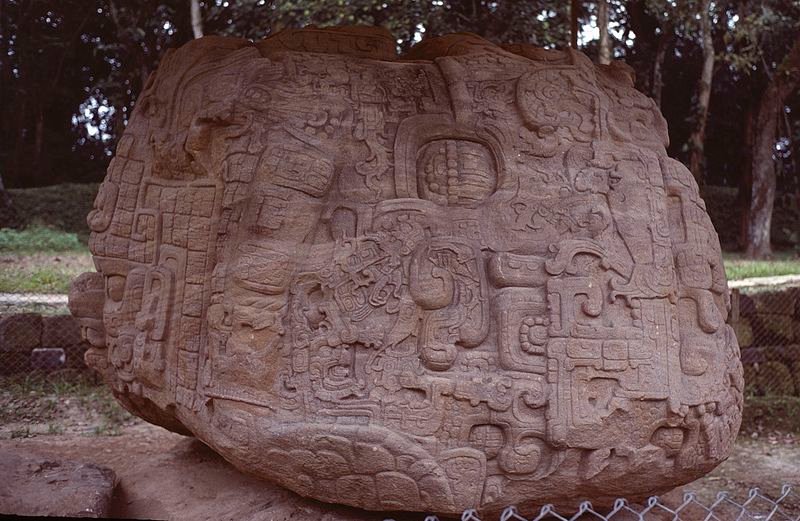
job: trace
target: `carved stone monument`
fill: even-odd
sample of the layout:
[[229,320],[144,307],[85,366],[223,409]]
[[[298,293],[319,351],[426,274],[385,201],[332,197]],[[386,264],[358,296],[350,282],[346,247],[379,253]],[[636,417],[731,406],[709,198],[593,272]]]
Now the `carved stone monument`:
[[625,65],[595,66],[579,51],[548,51],[525,45],[497,46],[469,34],[426,40],[398,58],[393,37],[379,29],[358,28],[287,30],[260,42],[209,37],[168,53],[142,93],[88,219],[97,272],[81,276],[72,287],[71,306],[92,346],[86,360],[104,376],[125,408],[152,422],[199,438],[239,468],[316,499],[369,509],[455,513],[470,507],[492,512],[510,504],[572,506],[583,497],[605,505],[620,494],[633,498],[660,492],[705,474],[728,456],[740,423],[743,382],[737,342],[726,320],[729,302],[718,240],[690,172],[666,154],[667,127],[654,102],[634,89],[630,70]]

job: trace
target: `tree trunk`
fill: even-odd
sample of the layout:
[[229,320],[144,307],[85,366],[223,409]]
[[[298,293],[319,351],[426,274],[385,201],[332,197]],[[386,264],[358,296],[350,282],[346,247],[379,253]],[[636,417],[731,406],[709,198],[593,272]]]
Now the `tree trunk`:
[[191,22],[192,27],[193,35],[195,39],[202,38],[203,34],[202,19],[200,7],[199,0],[190,0]]
[[749,222],[750,216],[749,209],[752,198],[753,177],[752,176],[752,160],[754,137],[754,116],[756,108],[751,104],[745,116],[744,139],[741,161],[742,168],[739,179],[737,198],[737,208],[741,211],[739,218],[738,248],[743,251],[746,251],[749,243]]
[[653,64],[652,89],[652,96],[659,109],[662,109],[663,79],[663,66],[667,51],[671,45],[673,34],[673,30],[671,24],[667,24],[662,28],[662,32],[659,37]]
[[599,39],[599,43],[598,60],[600,64],[609,64],[611,61],[612,52],[611,47],[611,41],[608,29],[609,21],[609,17],[608,0],[598,0],[598,11],[597,15],[598,19]]
[[753,258],[765,258],[771,255],[770,233],[776,186],[774,152],[777,136],[777,129],[785,103],[786,98],[795,90],[800,82],[800,37],[798,37],[793,46],[771,78],[761,97],[755,118],[753,149],[751,166],[752,178],[752,196],[749,207],[748,227],[747,256]]
[[698,90],[696,114],[697,118],[696,126],[690,138],[690,169],[699,185],[704,185],[704,143],[714,67],[714,49],[711,31],[711,25],[709,11],[710,0],[701,0],[700,5],[700,21],[702,37],[703,57],[703,66]]
[[746,252],[748,257],[755,258],[765,258],[771,256],[770,232],[776,185],[773,153],[776,140],[776,129],[779,103],[774,97],[774,89],[771,85],[765,92],[760,102],[755,122],[756,127],[754,143],[753,158],[751,165],[752,178],[751,197],[748,220],[748,240]]
[[578,33],[579,29],[578,18],[579,0],[571,0],[570,9],[571,33],[570,31],[571,41],[571,46],[574,50],[578,48]]

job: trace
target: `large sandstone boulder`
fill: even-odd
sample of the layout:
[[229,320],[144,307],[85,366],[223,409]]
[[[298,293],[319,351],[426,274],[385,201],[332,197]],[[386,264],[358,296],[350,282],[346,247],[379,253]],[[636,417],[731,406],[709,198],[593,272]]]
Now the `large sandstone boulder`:
[[518,45],[499,47],[469,34],[427,40],[399,58],[391,36],[373,28],[287,30],[259,43],[205,37],[167,55],[141,95],[88,220],[93,232],[90,243],[99,273],[81,277],[70,297],[92,347],[86,356],[130,411],[177,432],[193,434],[240,468],[312,498],[369,509],[456,513],[472,507],[491,512],[509,504],[574,506],[583,497],[605,505],[621,494],[635,499],[699,478],[727,457],[741,420],[742,373],[736,339],[726,321],[729,303],[718,241],[690,172],[666,155],[667,126],[652,101],[635,90],[625,65],[594,66],[583,54]]

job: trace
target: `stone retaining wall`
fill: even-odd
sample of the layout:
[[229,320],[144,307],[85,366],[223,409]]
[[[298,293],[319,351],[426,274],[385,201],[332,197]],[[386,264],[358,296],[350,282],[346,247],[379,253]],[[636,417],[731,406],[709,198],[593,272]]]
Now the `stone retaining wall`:
[[760,395],[800,395],[800,287],[778,288],[754,288],[733,289],[731,323],[737,335],[742,353],[742,359],[745,369],[745,382],[749,393]]
[[70,315],[56,315],[50,316],[33,313],[0,315],[0,374],[13,374],[34,371],[49,371],[67,368],[84,368],[83,355],[88,347],[81,339],[79,323]]

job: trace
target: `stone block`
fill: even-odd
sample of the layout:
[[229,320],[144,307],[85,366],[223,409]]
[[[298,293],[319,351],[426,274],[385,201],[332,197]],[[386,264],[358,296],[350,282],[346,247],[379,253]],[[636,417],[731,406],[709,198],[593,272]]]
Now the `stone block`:
[[8,315],[0,319],[0,351],[28,351],[40,345],[42,332],[42,317],[38,314],[30,313]]
[[34,371],[43,371],[47,372],[62,369],[66,367],[66,354],[64,348],[36,348],[31,351],[30,357],[31,361],[30,368]]
[[81,342],[81,338],[80,325],[77,319],[71,315],[56,315],[52,316],[42,316],[42,332],[41,343],[42,347],[67,347],[76,345]]
[[740,316],[740,320],[733,324],[732,325],[733,329],[738,341],[740,348],[744,348],[753,344],[753,330],[748,317]]
[[24,373],[28,372],[30,369],[30,351],[0,351],[0,375],[8,375]]
[[116,485],[116,475],[111,469],[92,464],[41,456],[20,448],[2,448],[0,455],[0,513],[21,516],[29,516],[103,518],[110,516],[113,491]]
[[775,314],[794,316],[796,295],[792,292],[791,289],[757,292],[750,295],[754,304],[756,313]]
[[66,364],[68,368],[77,369],[81,369],[87,367],[84,358],[85,354],[89,347],[88,343],[83,342],[81,343],[64,348],[66,355]]
[[793,342],[797,328],[795,318],[792,316],[784,314],[774,314],[760,313],[757,317],[761,325],[760,330],[754,331],[753,345],[784,345]]

